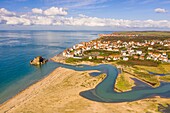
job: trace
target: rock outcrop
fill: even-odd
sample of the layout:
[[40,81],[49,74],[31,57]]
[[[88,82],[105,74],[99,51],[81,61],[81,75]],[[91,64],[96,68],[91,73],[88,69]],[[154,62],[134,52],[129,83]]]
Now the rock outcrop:
[[35,65],[40,65],[45,64],[48,60],[42,57],[42,56],[39,56],[35,57],[32,61],[31,59],[30,64]]

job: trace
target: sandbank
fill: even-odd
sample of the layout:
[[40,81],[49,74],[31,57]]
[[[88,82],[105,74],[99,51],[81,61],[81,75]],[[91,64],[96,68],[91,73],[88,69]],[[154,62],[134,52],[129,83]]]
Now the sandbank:
[[106,75],[101,75],[97,77],[92,77],[87,73],[95,72],[93,71],[85,71],[79,72],[72,70],[59,67],[59,68],[55,69],[53,72],[43,79],[29,87],[17,95],[0,106],[0,113],[55,113],[88,113],[86,112],[95,113],[114,113],[112,112],[119,113],[142,113],[146,112],[157,113],[159,104],[170,104],[170,99],[162,98],[158,97],[145,99],[131,102],[115,103],[105,103],[92,101],[82,97],[79,94],[80,92],[94,88],[97,84],[101,82],[105,76]]

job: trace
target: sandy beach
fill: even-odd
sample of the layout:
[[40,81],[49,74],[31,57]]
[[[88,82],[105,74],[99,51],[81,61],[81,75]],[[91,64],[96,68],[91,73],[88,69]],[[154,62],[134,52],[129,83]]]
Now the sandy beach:
[[29,87],[28,88],[17,95],[0,106],[0,113],[88,113],[86,112],[95,113],[114,113],[112,112],[119,113],[142,113],[144,112],[157,113],[158,109],[158,105],[161,103],[165,105],[170,103],[170,99],[166,99],[158,97],[140,100],[132,102],[116,103],[104,103],[91,101],[84,98],[79,95],[80,92],[93,88],[104,79],[105,75],[103,74],[97,77],[92,77],[88,74],[91,72],[96,72],[94,71],[89,71],[79,72],[72,70],[59,67],[59,68],[55,69],[52,73],[43,79]]

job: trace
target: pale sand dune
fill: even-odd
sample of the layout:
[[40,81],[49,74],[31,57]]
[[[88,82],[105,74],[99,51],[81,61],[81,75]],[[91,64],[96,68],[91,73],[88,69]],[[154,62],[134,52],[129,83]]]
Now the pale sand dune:
[[58,68],[55,70],[49,75],[45,78],[31,86],[7,102],[0,106],[0,113],[5,113],[3,112],[12,113],[143,113],[147,112],[154,113],[157,111],[157,107],[158,103],[170,103],[169,99],[164,99],[157,97],[158,98],[146,99],[132,102],[116,103],[103,103],[91,101],[84,98],[79,95],[80,92],[83,91],[94,88],[97,84],[101,82],[105,75],[103,75],[96,77],[90,77],[88,73],[93,71],[79,72],[77,72],[73,70],[62,68]]

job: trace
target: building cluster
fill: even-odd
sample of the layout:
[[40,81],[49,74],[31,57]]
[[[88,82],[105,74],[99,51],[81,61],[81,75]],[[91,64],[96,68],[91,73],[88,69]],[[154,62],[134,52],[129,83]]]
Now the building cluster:
[[[170,41],[166,40],[162,41],[156,40],[146,40],[142,42],[136,42],[132,41],[126,42],[120,40],[112,42],[110,41],[108,41],[94,40],[89,42],[84,42],[77,44],[70,48],[65,50],[63,53],[63,56],[68,57],[74,58],[81,59],[85,57],[88,57],[88,59],[104,59],[109,61],[114,60],[114,61],[118,60],[122,60],[127,61],[130,59],[149,60],[166,62],[170,62],[170,61],[168,58],[168,54],[166,53],[170,52],[170,50],[166,50],[154,48],[156,44],[159,47],[170,47]],[[103,56],[99,54],[94,54],[88,55],[83,53],[86,51],[90,51],[88,50],[99,50],[110,51],[114,53],[107,56]]]

